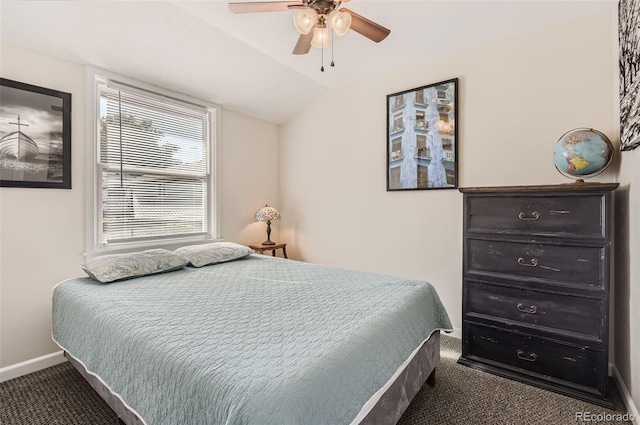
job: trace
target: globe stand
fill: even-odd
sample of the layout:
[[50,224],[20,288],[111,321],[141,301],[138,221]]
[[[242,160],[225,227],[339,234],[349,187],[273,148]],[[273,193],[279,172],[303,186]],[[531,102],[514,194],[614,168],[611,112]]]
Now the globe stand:
[[582,179],[576,179],[574,183],[572,184],[583,184],[586,182]]

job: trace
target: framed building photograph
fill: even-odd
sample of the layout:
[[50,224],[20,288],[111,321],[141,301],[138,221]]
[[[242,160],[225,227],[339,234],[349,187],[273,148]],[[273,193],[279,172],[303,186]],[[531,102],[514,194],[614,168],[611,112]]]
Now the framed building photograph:
[[619,21],[619,57],[620,79],[620,126],[621,150],[632,150],[640,146],[640,0],[620,0],[618,5]]
[[71,94],[32,85],[3,78],[0,78],[0,186],[5,187],[38,188],[54,188],[71,189]]
[[387,95],[387,136],[386,141],[387,161],[386,165],[387,181],[387,191],[458,188],[457,157],[457,87],[458,79],[449,80]]

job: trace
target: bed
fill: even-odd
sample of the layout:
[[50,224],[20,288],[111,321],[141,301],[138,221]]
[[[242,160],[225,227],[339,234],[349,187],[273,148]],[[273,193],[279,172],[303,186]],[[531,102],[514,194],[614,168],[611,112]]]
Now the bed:
[[187,424],[266,425],[395,424],[426,379],[432,383],[439,356],[439,331],[452,329],[447,314],[434,288],[425,282],[306,263],[253,254],[242,259],[199,268],[185,267],[174,271],[104,284],[89,278],[73,278],[56,285],[53,295],[53,338],[74,365],[127,425],[144,424],[152,425]]

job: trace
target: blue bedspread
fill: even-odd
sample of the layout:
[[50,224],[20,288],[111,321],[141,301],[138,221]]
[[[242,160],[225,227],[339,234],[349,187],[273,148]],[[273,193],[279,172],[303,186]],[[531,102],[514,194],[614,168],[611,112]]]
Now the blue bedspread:
[[99,377],[150,425],[326,425],[349,424],[372,395],[386,383],[411,352],[436,329],[451,329],[449,318],[433,287],[425,282],[304,263],[254,254],[244,259],[197,269],[188,268],[168,273],[105,284],[86,278],[71,279],[56,286],[53,296],[53,336],[57,343]]

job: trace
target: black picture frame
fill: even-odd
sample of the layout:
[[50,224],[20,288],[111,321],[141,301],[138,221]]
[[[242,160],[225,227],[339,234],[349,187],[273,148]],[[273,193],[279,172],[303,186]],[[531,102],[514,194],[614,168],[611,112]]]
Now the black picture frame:
[[640,0],[620,0],[618,4],[619,24],[619,58],[620,80],[620,151],[626,151],[632,150],[640,146],[640,104],[638,100],[640,96]]
[[386,191],[442,189],[454,189],[458,187],[458,121],[458,79],[455,78],[387,95],[386,180]]
[[71,94],[0,77],[0,187],[35,188],[48,188],[71,189]]

